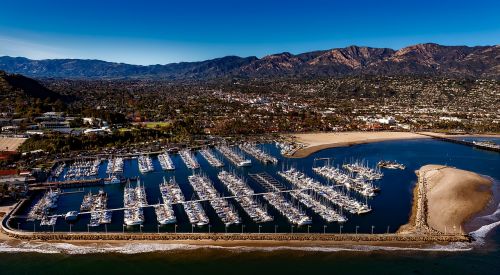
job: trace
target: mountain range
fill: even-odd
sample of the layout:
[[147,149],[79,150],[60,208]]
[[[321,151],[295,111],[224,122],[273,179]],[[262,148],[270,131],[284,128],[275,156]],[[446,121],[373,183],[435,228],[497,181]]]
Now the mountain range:
[[186,62],[146,66],[109,62],[98,60],[74,59],[59,59],[33,60],[21,57],[12,57],[6,56],[0,57],[0,70],[36,78],[107,79],[153,79],[180,80],[220,78],[228,77],[251,78],[298,77],[310,78],[315,77],[336,77],[356,75],[430,75],[456,77],[500,79],[500,45],[471,47],[465,46],[445,46],[431,43],[410,46],[397,50],[386,48],[377,48],[353,46],[304,53],[295,55],[288,52],[270,55],[261,58],[230,56],[197,62]]

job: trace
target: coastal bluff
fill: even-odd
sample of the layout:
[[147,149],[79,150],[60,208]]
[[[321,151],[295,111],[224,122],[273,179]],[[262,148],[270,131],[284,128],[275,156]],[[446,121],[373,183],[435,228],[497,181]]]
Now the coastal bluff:
[[475,173],[442,165],[425,165],[415,172],[418,177],[418,181],[414,191],[414,199],[411,217],[409,223],[401,227],[398,232],[401,233],[421,233],[425,234],[432,233],[438,234],[455,233],[463,234],[463,224],[468,221],[471,217],[485,208],[492,197],[492,181]]

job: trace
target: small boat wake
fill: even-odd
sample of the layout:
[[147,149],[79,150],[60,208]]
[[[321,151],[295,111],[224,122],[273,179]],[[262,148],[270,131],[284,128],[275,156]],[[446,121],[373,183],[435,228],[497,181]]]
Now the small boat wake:
[[469,234],[475,239],[474,244],[479,245],[483,245],[487,242],[485,241],[488,234],[489,233],[499,225],[500,225],[500,203],[499,203],[495,212],[489,215],[483,216],[477,219],[485,222],[489,222],[489,223],[481,226],[481,227],[474,231]]
[[475,239],[474,244],[479,245],[484,245],[485,243],[485,239],[488,233],[499,225],[500,225],[500,221],[496,221],[496,222],[486,225],[482,226],[482,227],[475,231],[470,233],[470,235]]
[[473,245],[478,246],[485,246],[486,242],[487,235],[499,225],[500,225],[500,182],[497,180],[489,177],[493,182],[493,198],[492,202],[493,204],[493,208],[490,208],[489,212],[493,212],[491,213],[483,216],[479,216],[472,221],[480,225],[480,227],[473,231],[469,233],[474,239]]

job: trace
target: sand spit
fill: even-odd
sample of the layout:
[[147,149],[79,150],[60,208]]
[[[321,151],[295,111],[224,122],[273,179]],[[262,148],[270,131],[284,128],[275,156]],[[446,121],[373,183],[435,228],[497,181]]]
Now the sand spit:
[[484,209],[492,197],[492,181],[475,173],[450,167],[439,165],[427,165],[422,167],[416,172],[418,176],[418,182],[414,192],[414,203],[410,220],[408,224],[401,227],[398,233],[447,234],[454,233],[461,234],[465,233],[462,225],[474,215]]

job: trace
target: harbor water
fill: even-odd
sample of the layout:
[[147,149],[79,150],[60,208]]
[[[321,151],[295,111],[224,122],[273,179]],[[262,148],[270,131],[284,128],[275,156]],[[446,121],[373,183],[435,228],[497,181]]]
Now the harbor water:
[[[10,273],[32,273],[37,270],[43,270],[53,274],[65,270],[86,273],[96,270],[113,274],[123,272],[141,273],[159,271],[188,274],[202,272],[230,274],[309,272],[402,273],[445,273],[490,274],[499,268],[500,261],[498,227],[494,226],[499,217],[485,213],[491,216],[482,222],[470,224],[468,229],[489,231],[483,243],[464,247],[435,247],[424,250],[408,250],[397,248],[384,248],[358,247],[348,249],[314,247],[292,248],[245,247],[231,248],[180,245],[150,244],[95,249],[91,246],[84,248],[61,244],[34,247],[27,244],[23,247],[16,247],[3,244],[0,250],[18,253],[1,253],[0,270]],[[252,162],[251,167],[236,167],[214,149],[214,153],[225,162],[224,168],[214,168],[197,152],[196,157],[202,168],[196,171],[207,175],[221,194],[230,195],[216,175],[220,170],[233,171],[244,179],[255,192],[264,192],[264,187],[251,178],[249,174],[266,172],[283,184],[288,186],[287,182],[276,173],[286,167],[292,167],[323,183],[327,181],[311,171],[316,159],[329,157],[335,166],[361,159],[374,167],[379,160],[394,160],[405,165],[405,170],[382,169],[384,177],[374,183],[382,190],[375,197],[366,199],[354,193],[350,195],[370,205],[372,209],[370,213],[359,215],[343,213],[349,220],[342,224],[325,222],[309,209],[303,208],[313,221],[311,226],[294,227],[271,206],[260,200],[274,218],[272,222],[257,225],[249,218],[235,200],[229,200],[242,218],[242,224],[225,227],[209,204],[201,203],[210,220],[210,226],[192,227],[180,205],[173,207],[178,221],[177,232],[242,232],[275,232],[324,232],[371,232],[373,227],[374,233],[394,232],[408,221],[412,200],[412,192],[416,182],[415,170],[426,164],[441,164],[472,171],[493,178],[497,189],[500,176],[500,154],[453,143],[429,139],[391,141],[322,150],[304,159],[285,159],[279,156],[279,150],[272,144],[261,145],[264,150],[279,158],[278,165],[265,165],[248,155]],[[153,156],[154,172],[142,174],[138,171],[137,159],[126,160],[124,164],[124,177],[139,177],[145,185],[148,203],[156,204],[161,197],[159,186],[164,177],[175,177],[187,200],[196,199],[187,177],[194,172],[187,168],[178,155],[172,156],[176,171],[163,172],[157,158]],[[107,226],[89,227],[90,215],[82,215],[72,226],[73,232],[89,230],[93,232],[115,231],[174,232],[174,225],[158,226],[153,208],[144,208],[145,219],[144,227],[123,227],[123,211],[113,212],[112,223]],[[96,193],[102,187],[108,195],[108,208],[123,208],[123,184],[114,184],[100,187],[86,188],[83,193],[76,189],[64,189],[68,193],[60,196],[54,214],[62,214],[74,210],[78,210],[84,195],[90,191]],[[10,226],[28,231],[69,231],[70,225],[61,217],[53,228],[20,219],[13,219]],[[102,162],[99,173],[100,177],[106,177],[106,162]],[[30,209],[28,204],[19,215],[27,214]],[[493,212],[498,208],[495,204],[488,208]],[[46,254],[38,252],[58,252],[55,254]]]

